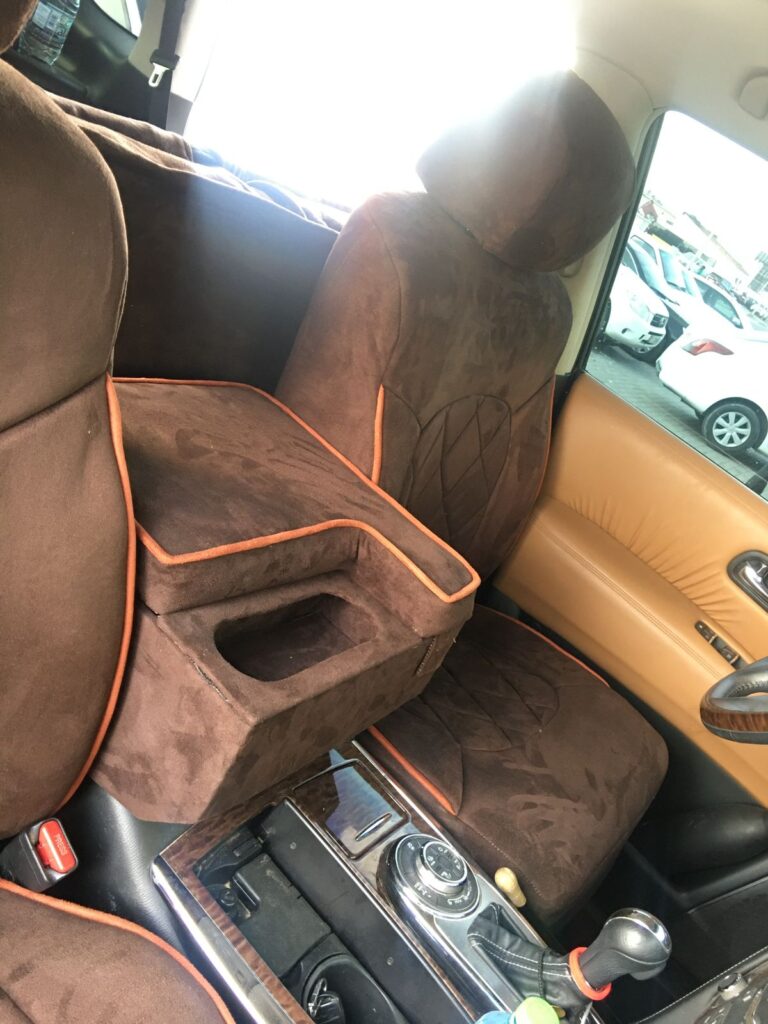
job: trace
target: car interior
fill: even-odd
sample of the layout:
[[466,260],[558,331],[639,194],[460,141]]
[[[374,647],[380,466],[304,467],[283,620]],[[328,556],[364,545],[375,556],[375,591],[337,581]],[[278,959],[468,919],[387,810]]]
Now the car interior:
[[[725,394],[699,409],[684,380],[732,354],[714,313],[751,337],[751,368],[764,359],[757,313],[768,253],[733,286],[722,268],[747,264],[723,232],[704,231],[671,253],[652,167],[668,118],[682,114],[759,161],[768,159],[768,4],[763,0],[563,0],[554,6],[573,28],[573,54],[565,64],[504,83],[489,106],[424,138],[412,188],[373,189],[354,202],[263,173],[216,146],[215,125],[258,141],[263,95],[216,100],[210,146],[200,144],[205,78],[234,63],[237,5],[195,0],[0,0],[0,561],[4,570],[0,620],[0,1023],[254,1022],[258,1024],[584,1024],[757,1024],[768,1019],[768,417],[758,398]],[[658,254],[699,284],[684,310],[648,288],[640,267]],[[731,228],[746,250],[768,225],[756,208],[754,224]],[[690,320],[701,291],[708,333]],[[259,37],[280,56],[290,40]],[[458,90],[471,72],[454,60]]]

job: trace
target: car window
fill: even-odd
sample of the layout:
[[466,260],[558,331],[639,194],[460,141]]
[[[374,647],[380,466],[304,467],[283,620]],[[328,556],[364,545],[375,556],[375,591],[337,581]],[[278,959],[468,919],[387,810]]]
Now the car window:
[[632,241],[646,253],[650,258],[655,260],[655,251],[653,245],[640,237],[633,236]]
[[147,0],[95,0],[98,7],[113,19],[137,37],[140,31]]
[[381,4],[294,0],[266,3],[249,0],[208,0],[208,5],[226,7],[225,31],[218,32],[204,78],[188,119],[184,134],[194,147],[216,150],[257,177],[277,182],[299,194],[351,208],[378,192],[422,189],[415,167],[424,149],[450,127],[494,109],[524,80],[573,63],[575,50],[575,20],[569,16],[570,0],[536,0],[535,4],[477,0],[469,17],[465,5],[427,0]]
[[667,290],[665,286],[665,280],[658,265],[653,257],[649,255],[646,249],[632,242],[627,247],[635,259],[639,268],[641,275],[647,284],[658,292],[663,293]]
[[732,303],[727,298],[714,288],[701,281],[695,281],[700,291],[705,303],[737,327],[742,328],[743,325],[740,317]]
[[686,292],[692,295],[696,295],[696,290],[694,285],[687,280],[684,270],[680,264],[678,259],[671,253],[661,250],[660,255],[662,270],[665,280],[678,290]]
[[638,288],[628,288],[626,276],[616,275],[587,362],[587,372],[755,491],[768,499],[768,216],[762,212],[768,169],[764,160],[690,118],[672,112],[665,116],[621,264],[635,265],[639,274]]
[[634,272],[637,273],[637,265],[629,249],[625,248],[622,255],[621,261],[622,265],[626,266]]

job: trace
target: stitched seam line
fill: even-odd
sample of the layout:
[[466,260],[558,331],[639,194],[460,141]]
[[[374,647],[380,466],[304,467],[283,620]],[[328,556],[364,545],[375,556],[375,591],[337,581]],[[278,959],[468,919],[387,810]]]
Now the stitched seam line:
[[[668,629],[664,622],[609,577],[583,556],[566,541],[552,532],[540,521],[538,527],[547,537],[569,553],[571,557],[601,581],[669,638],[677,646],[711,673],[713,668],[688,644],[676,634]],[[644,561],[625,548],[635,558],[652,571],[668,585],[674,586]],[[690,600],[690,599],[675,587],[676,592]],[[615,540],[606,530],[601,532]],[[703,615],[700,608],[694,604],[695,608]],[[589,522],[593,522],[583,517]]]
[[[658,578],[671,587],[694,606],[703,618],[710,619],[715,619],[714,615],[703,610],[677,583],[670,579],[633,551],[619,538],[601,524],[570,504],[557,497],[550,495],[552,500],[594,526],[618,545]],[[753,656],[738,642],[732,638],[733,645],[740,648],[747,659],[754,660]],[[568,545],[559,538],[554,538],[559,544]],[[730,634],[730,631],[721,626],[720,630]],[[702,661],[703,666],[707,663]]]

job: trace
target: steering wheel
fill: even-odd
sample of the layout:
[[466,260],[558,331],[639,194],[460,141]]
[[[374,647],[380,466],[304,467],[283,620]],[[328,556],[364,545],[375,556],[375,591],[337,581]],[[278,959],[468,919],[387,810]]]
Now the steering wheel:
[[768,744],[768,656],[731,673],[708,690],[701,702],[700,713],[703,724],[715,735],[728,740],[745,743]]

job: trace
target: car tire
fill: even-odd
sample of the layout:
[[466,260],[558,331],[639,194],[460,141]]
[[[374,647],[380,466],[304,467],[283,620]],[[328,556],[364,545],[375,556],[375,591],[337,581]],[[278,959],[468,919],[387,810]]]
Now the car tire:
[[701,427],[703,435],[711,446],[724,453],[736,455],[756,446],[760,443],[765,432],[765,427],[758,412],[751,406],[743,402],[728,400],[709,409],[702,418]]

